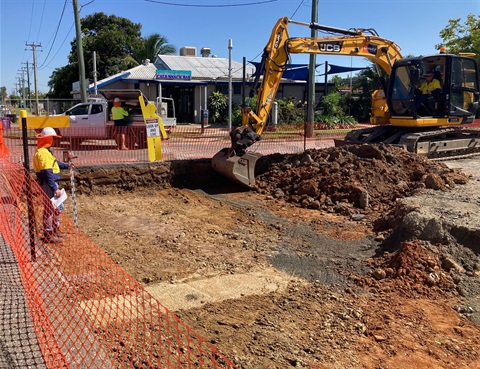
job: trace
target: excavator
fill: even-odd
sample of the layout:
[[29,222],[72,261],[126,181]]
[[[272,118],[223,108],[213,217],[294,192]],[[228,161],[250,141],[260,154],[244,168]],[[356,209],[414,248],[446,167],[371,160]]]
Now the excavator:
[[[363,57],[373,62],[379,76],[380,86],[372,95],[371,115],[370,122],[373,126],[368,128],[352,130],[337,146],[353,143],[386,144],[399,145],[411,152],[431,158],[467,155],[480,151],[480,130],[464,126],[474,122],[479,105],[479,73],[474,54],[449,54],[440,49],[440,54],[403,58],[398,44],[380,37],[374,29],[344,29],[313,23],[298,22],[285,17],[278,20],[264,49],[260,66],[263,76],[260,83],[261,73],[257,73],[248,97],[258,96],[255,112],[249,105],[250,98],[242,110],[242,125],[230,131],[231,147],[224,148],[211,159],[213,169],[231,180],[251,188],[255,188],[255,163],[263,155],[246,150],[261,139],[283,74],[290,60],[290,54],[319,54]],[[288,24],[295,24],[328,33],[325,37],[289,37]],[[428,73],[433,73],[442,87],[434,94],[423,96],[418,87]]]

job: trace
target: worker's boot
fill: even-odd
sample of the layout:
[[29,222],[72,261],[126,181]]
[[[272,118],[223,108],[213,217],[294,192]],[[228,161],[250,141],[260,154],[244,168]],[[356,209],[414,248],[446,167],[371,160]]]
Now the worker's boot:
[[45,231],[44,234],[43,241],[47,243],[59,243],[63,242],[63,237],[60,236],[56,234],[52,231]]

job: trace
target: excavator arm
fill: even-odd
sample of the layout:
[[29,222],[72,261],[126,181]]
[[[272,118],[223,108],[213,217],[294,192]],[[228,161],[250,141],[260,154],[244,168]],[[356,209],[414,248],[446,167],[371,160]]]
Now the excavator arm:
[[[237,154],[245,153],[246,148],[259,139],[265,127],[283,74],[288,64],[290,54],[325,54],[364,57],[374,62],[377,67],[383,69],[388,76],[395,61],[402,58],[399,46],[392,41],[379,37],[374,30],[356,29],[348,30],[326,26],[315,23],[304,23],[290,20],[285,17],[278,20],[272,31],[270,38],[264,50],[260,67],[250,93],[251,98],[257,91],[257,108],[255,112],[249,105],[243,109],[242,126],[232,133],[232,145]],[[325,37],[308,37],[290,38],[288,34],[288,23],[292,23],[331,33],[336,35]],[[388,109],[384,98],[382,102],[375,104],[383,106],[379,110],[383,116]],[[263,78],[261,84],[259,78],[264,69]],[[375,122],[384,122],[384,120],[375,119]]]
[[[396,59],[401,59],[400,47],[393,42],[379,37],[374,30],[358,29],[347,30],[313,23],[306,23],[294,21],[284,17],[278,20],[272,31],[268,42],[263,51],[262,60],[250,93],[250,98],[257,94],[257,106],[255,111],[247,104],[242,111],[242,126],[236,128],[230,133],[232,146],[219,152],[211,161],[214,169],[237,182],[253,187],[255,162],[257,158],[256,154],[247,154],[246,149],[259,140],[266,126],[281,79],[290,59],[290,54],[322,54],[364,57],[374,62],[377,67],[378,73],[382,68],[388,76]],[[304,37],[290,38],[288,31],[289,23],[305,26],[311,29],[323,31],[332,35],[324,37]],[[389,111],[383,94],[375,94],[381,98],[376,103],[378,107],[379,119],[375,122],[382,123]],[[263,73],[263,80],[259,79]]]

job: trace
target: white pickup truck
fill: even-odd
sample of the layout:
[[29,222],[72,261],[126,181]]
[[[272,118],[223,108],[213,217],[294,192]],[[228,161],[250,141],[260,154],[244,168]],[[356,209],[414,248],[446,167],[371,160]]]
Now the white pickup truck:
[[69,141],[72,148],[78,149],[82,142],[89,140],[97,140],[114,139],[114,124],[111,118],[111,108],[113,105],[113,101],[117,96],[121,99],[123,107],[130,113],[126,120],[129,125],[127,129],[127,145],[130,149],[139,148],[145,148],[147,144],[145,123],[140,104],[139,97],[144,98],[145,104],[155,104],[157,113],[162,119],[164,127],[168,131],[176,126],[175,109],[173,99],[167,98],[163,98],[161,102],[159,97],[155,103],[149,102],[140,90],[101,90],[102,98],[78,104],[67,110],[63,115],[69,115],[70,127],[57,129],[62,137],[62,141]]

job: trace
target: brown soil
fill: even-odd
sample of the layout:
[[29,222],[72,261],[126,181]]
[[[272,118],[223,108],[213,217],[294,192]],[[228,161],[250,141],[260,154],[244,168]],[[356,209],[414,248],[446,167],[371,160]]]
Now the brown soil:
[[[206,186],[190,181],[188,187],[172,186],[173,170],[167,165],[157,169],[131,172],[127,168],[103,170],[101,174],[92,170],[77,169],[77,199],[80,228],[116,262],[198,333],[207,339],[242,368],[480,368],[480,320],[477,313],[480,308],[479,210],[468,206],[479,206],[478,166],[474,168],[477,176],[470,177],[444,164],[427,161],[395,148],[385,147],[354,146],[313,151],[297,155],[272,155],[259,161],[258,191],[249,191],[233,186]],[[205,173],[205,178],[215,180],[215,174]],[[442,207],[441,216],[432,210]]]

